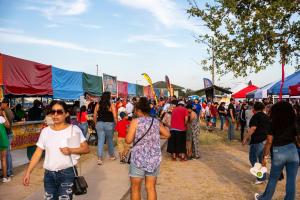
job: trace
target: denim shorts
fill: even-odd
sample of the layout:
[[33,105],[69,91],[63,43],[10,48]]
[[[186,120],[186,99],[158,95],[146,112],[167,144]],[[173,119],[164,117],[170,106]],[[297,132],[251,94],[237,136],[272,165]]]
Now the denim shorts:
[[159,165],[157,168],[153,171],[155,172],[148,172],[135,166],[132,161],[130,164],[129,171],[129,175],[130,177],[143,178],[146,176],[152,176],[157,177],[159,175],[160,167]]

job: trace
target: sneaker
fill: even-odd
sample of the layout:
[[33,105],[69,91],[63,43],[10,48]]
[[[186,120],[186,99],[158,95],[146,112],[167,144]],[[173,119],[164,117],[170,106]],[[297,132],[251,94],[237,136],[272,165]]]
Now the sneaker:
[[260,194],[259,193],[255,193],[254,196],[255,200],[259,200],[259,199]]
[[102,165],[103,164],[102,160],[98,159],[97,163],[98,165]]
[[256,185],[260,185],[265,183],[265,181],[258,181],[258,180],[253,184]]
[[116,158],[115,156],[111,156],[113,157],[108,158],[113,161],[117,159]]
[[11,178],[9,177],[5,178],[3,178],[2,181],[4,183],[10,182],[11,180]]

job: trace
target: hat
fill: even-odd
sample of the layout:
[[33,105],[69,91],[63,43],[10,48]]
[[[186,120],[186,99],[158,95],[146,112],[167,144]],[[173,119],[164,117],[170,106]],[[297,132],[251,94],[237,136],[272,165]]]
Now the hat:
[[180,101],[179,100],[178,105],[185,105],[185,102],[184,101]]
[[122,120],[126,115],[126,113],[124,112],[120,112],[120,116]]

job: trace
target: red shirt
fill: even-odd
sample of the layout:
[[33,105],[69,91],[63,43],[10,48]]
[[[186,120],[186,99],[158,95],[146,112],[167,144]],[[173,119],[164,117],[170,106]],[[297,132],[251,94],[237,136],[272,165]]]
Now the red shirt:
[[218,113],[217,109],[218,108],[212,105],[210,107],[210,111],[212,116],[215,117],[217,116],[217,111]]
[[80,112],[78,112],[77,115],[77,121],[81,123],[83,123],[87,122],[87,117],[88,119],[87,115],[87,112],[82,112],[81,115],[81,119],[80,116]]
[[181,106],[177,106],[179,107],[174,108],[172,112],[171,123],[171,129],[177,129],[175,130],[185,131],[186,129],[185,121],[185,117],[188,116],[188,110],[185,108]]
[[127,128],[129,127],[130,121],[126,119],[121,119],[123,120],[118,121],[116,125],[115,129],[118,133],[118,137],[121,138],[125,138],[127,133]]

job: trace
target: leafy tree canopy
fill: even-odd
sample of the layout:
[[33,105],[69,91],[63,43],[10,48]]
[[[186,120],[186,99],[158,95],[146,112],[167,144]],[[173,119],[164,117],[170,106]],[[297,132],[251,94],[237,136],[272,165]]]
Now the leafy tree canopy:
[[[276,62],[277,55],[280,55],[280,62],[293,64],[298,70],[300,67],[298,60],[300,56],[300,0],[215,0],[215,2],[206,4],[204,9],[199,8],[196,0],[189,0],[190,8],[186,11],[193,17],[198,17],[202,19],[207,27],[211,30],[211,33],[200,35],[197,41],[207,43],[214,52],[215,67],[218,74],[225,74],[229,72],[234,72],[235,76],[247,76],[248,73],[257,72],[266,68]],[[211,56],[201,62],[204,64],[204,69],[208,70],[212,67],[207,63],[213,57]]]

